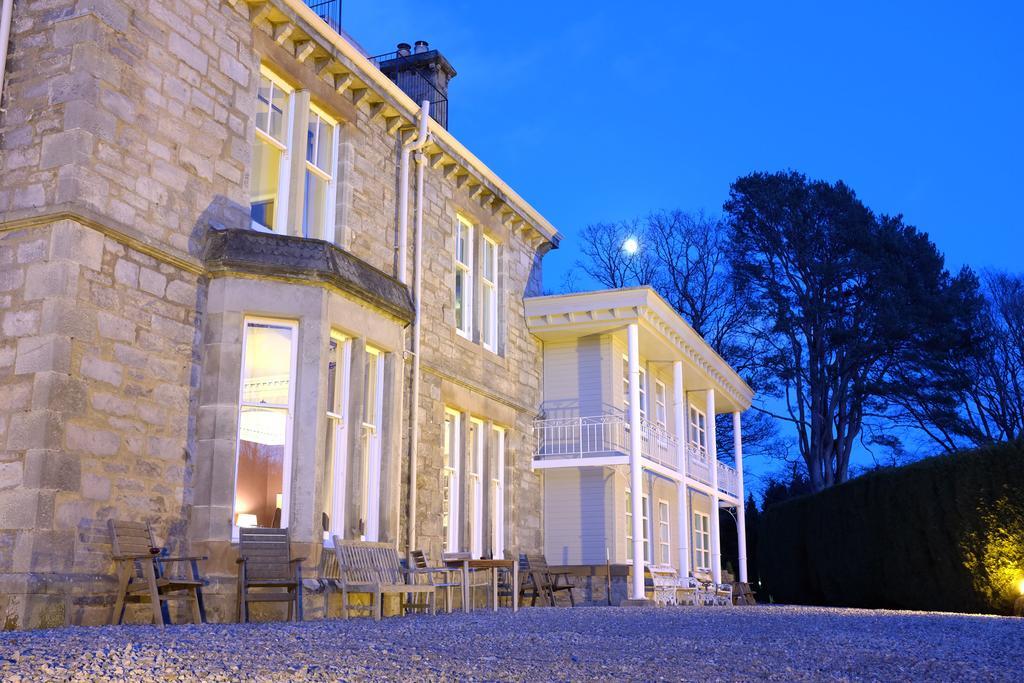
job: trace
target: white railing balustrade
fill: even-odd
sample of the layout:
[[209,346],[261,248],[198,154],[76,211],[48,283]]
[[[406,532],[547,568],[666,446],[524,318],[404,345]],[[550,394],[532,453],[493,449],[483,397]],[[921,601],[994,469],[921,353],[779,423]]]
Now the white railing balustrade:
[[730,495],[736,496],[739,494],[738,487],[738,479],[737,472],[735,468],[719,461],[718,466],[718,489],[721,491]]
[[[628,455],[630,450],[628,420],[624,415],[611,414],[599,416],[539,419],[534,422],[534,432],[537,444],[536,459],[580,458],[621,455]],[[677,439],[663,427],[646,419],[641,419],[641,456],[668,468],[678,471],[677,454]]]
[[691,477],[706,484],[711,484],[711,472],[710,459],[708,454],[706,448],[694,442],[691,441],[687,449],[688,463],[688,468],[687,473]]
[[672,470],[679,471],[677,452],[677,439],[662,426],[642,417],[641,422],[641,452],[642,456]]
[[594,417],[578,417],[543,419],[535,420],[534,426],[537,448],[536,455],[537,459],[547,459],[613,455],[628,453],[627,422],[619,415],[603,415]]

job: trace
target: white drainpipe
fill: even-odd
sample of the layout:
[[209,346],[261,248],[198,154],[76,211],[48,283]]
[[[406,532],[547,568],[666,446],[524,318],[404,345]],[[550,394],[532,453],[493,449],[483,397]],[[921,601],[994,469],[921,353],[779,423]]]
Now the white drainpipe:
[[[409,167],[411,153],[418,151],[428,144],[427,122],[429,118],[429,101],[424,101],[421,105],[421,112],[417,134],[410,142],[402,145],[400,161],[399,200],[398,278],[401,283],[408,284],[407,267],[408,256],[407,252]],[[415,209],[420,212],[419,203]]]
[[413,143],[403,147],[403,175],[400,200],[404,197],[401,209],[400,226],[400,255],[401,281],[405,283],[406,257],[408,170],[408,154],[415,150],[417,167],[416,184],[416,197],[414,223],[414,280],[413,285],[414,315],[412,345],[412,361],[410,442],[408,536],[408,551],[416,550],[417,463],[419,428],[418,419],[420,375],[421,304],[422,274],[423,212],[425,160],[422,150],[431,140],[427,129],[429,117],[430,101],[423,101],[421,105],[418,134]]
[[6,62],[8,51],[10,33],[13,11],[13,0],[3,0],[2,11],[0,11],[0,103],[2,103]]

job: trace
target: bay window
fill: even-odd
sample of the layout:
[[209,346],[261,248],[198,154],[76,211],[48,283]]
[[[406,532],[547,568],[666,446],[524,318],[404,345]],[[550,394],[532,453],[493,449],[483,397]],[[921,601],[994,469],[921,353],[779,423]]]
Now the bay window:
[[313,105],[308,116],[302,223],[302,236],[309,238],[316,238],[334,241],[334,233],[335,179],[337,163],[337,122]]
[[287,528],[289,508],[289,488],[296,357],[297,326],[295,322],[247,318],[244,325],[237,447],[232,521],[234,526]]
[[250,208],[252,225],[255,229],[277,232],[285,232],[287,223],[287,192],[289,177],[289,144],[294,113],[292,89],[265,67],[261,69],[257,95],[256,128],[250,173]]
[[454,256],[455,266],[454,301],[455,324],[457,333],[472,340],[473,308],[472,296],[473,290],[473,225],[462,216],[458,216],[455,228],[455,252]]
[[500,559],[504,558],[505,542],[505,442],[506,434],[504,429],[500,427],[493,427],[493,442],[495,450],[494,467],[491,480],[492,492],[491,502],[492,554],[495,559]]
[[348,442],[348,430],[347,400],[350,372],[350,357],[351,341],[339,334],[332,333],[328,342],[328,357],[326,371],[327,394],[326,429],[324,451],[324,475],[322,485],[322,496],[321,523],[324,542],[333,546],[333,535],[345,538],[345,486],[347,474]]
[[459,531],[460,481],[459,470],[460,466],[461,414],[453,409],[445,408],[443,440],[443,457],[441,475],[442,536],[445,545],[444,552],[459,552]]
[[363,439],[362,468],[363,493],[362,498],[362,524],[364,540],[375,541],[379,540],[381,469],[382,460],[381,445],[381,438],[383,403],[383,353],[367,345],[365,353],[363,384],[362,435]]
[[485,236],[482,245],[481,284],[481,338],[484,348],[497,352],[498,302],[497,274],[498,270],[498,245],[492,240]]
[[486,431],[484,423],[476,419],[471,419],[469,426],[468,449],[468,466],[470,482],[471,507],[470,512],[470,552],[474,558],[482,557],[484,532],[483,523],[483,472]]

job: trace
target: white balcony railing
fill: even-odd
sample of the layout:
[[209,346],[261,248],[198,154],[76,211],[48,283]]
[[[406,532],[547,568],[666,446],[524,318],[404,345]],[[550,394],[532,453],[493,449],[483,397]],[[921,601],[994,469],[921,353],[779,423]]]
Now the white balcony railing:
[[723,492],[733,496],[739,495],[738,484],[738,478],[736,469],[724,463],[718,462],[718,489]]
[[[629,455],[629,423],[624,415],[610,414],[598,416],[544,419],[536,420],[534,425],[537,447],[536,456],[537,460]],[[677,439],[661,426],[646,419],[641,419],[641,456],[665,467],[678,471]]]
[[534,427],[537,447],[536,458],[541,459],[581,458],[624,454],[628,453],[627,422],[619,415],[602,415],[591,417],[576,417],[545,419],[535,420]]
[[[536,440],[535,460],[580,459],[629,455],[629,420],[622,414],[608,414],[599,416],[538,419],[533,423]],[[680,471],[677,456],[678,439],[663,427],[646,419],[641,419],[641,454],[643,458],[675,471]],[[692,441],[687,448],[687,476],[708,485],[712,484],[712,461],[706,449]],[[728,495],[739,496],[737,472],[732,466],[717,462],[718,489]]]

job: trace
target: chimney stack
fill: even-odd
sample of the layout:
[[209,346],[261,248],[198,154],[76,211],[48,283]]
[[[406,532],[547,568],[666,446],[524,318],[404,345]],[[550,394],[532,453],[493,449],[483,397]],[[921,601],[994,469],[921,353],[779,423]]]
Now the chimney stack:
[[426,40],[417,40],[412,47],[406,42],[398,43],[396,52],[372,59],[379,69],[401,88],[412,99],[418,104],[427,99],[431,104],[431,116],[446,129],[448,124],[448,84],[457,74],[446,58],[437,49],[432,49]]

